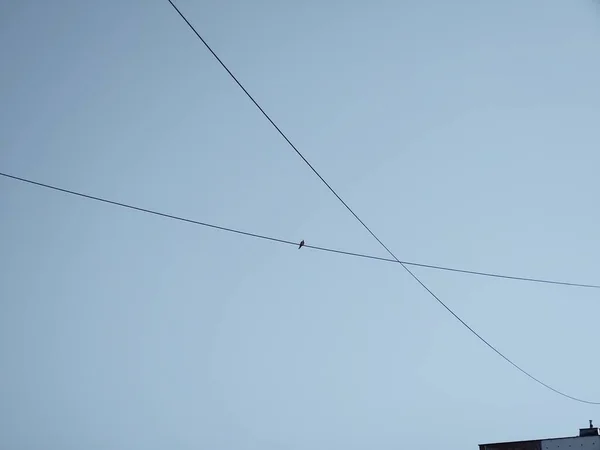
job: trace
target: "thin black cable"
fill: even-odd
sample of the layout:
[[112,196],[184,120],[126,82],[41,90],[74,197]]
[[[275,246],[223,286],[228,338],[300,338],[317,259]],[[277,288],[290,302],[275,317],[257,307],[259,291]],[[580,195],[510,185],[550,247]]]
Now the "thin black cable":
[[308,166],[313,172],[326,186],[354,217],[385,250],[398,263],[441,305],[456,319],[487,346],[521,372],[538,383],[556,393],[569,399],[584,403],[600,405],[600,402],[593,402],[571,396],[556,389],[541,381],[522,368],[507,357],[487,341],[464,321],[435,294],[402,262],[395,255],[352,209],[320,174],[282,131],[252,96],[212,49],[209,45],[171,0],[167,0],[184,21],[236,83],[296,153]]
[[[244,231],[237,229],[215,225],[208,223],[135,206],[75,191],[0,172],[0,176],[10,179],[80,197],[125,208],[180,221],[241,235],[289,245],[297,246],[299,242]],[[529,278],[477,271],[406,261],[399,262],[409,266],[480,276],[520,281],[558,285],[573,287],[600,289],[600,285],[576,283],[544,279]],[[305,244],[303,247],[320,251],[391,263],[399,263],[394,259],[361,253]]]
[[[299,243],[276,238],[216,225],[156,211],[127,204],[67,189],[19,177],[5,173],[0,173],[0,176],[37,186],[80,197],[137,211],[184,222],[233,233],[265,240],[292,245],[297,245]],[[328,249],[330,252],[335,250]]]

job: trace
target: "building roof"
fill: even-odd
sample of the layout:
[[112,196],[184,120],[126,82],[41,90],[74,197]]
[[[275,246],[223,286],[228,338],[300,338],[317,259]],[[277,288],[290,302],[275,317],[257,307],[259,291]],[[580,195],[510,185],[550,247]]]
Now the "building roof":
[[595,427],[594,427],[580,429],[579,436],[574,436],[540,439],[519,441],[501,442],[482,444],[479,445],[480,450],[542,450],[542,442],[553,442],[563,440],[595,437],[600,440],[599,428]]

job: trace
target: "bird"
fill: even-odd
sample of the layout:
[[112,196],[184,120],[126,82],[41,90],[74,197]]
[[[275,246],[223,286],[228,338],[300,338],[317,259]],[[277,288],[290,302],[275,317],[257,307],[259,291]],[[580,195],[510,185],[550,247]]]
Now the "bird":
[[298,249],[302,248],[305,244],[305,242],[306,241],[302,240],[299,245]]

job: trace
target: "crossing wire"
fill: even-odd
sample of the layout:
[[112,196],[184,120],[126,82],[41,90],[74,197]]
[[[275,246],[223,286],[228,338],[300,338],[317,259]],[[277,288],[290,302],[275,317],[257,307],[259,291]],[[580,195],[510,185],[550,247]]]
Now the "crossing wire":
[[[176,215],[169,214],[155,210],[140,207],[59,187],[6,173],[0,172],[0,176],[32,185],[112,205],[170,219],[249,237],[298,247],[298,242],[288,239],[283,239],[233,228],[221,226]],[[569,282],[554,280],[516,276],[487,272],[462,269],[451,267],[407,261],[400,261],[400,263],[410,266],[449,272],[517,281],[593,289],[600,289],[600,285]],[[398,263],[395,259],[368,254],[337,249],[309,244],[305,244],[303,248],[372,260],[390,263]]]
[[500,351],[485,339],[460,317],[411,271],[409,267],[400,260],[351,208],[307,159],[297,148],[248,91],[214,51],[211,47],[174,3],[172,0],[167,0],[173,8],[185,22],[207,49],[259,110],[295,152],[329,190],[367,231],[386,251],[393,259],[403,267],[408,274],[457,320],[490,349],[516,369],[534,381],[555,393],[572,400],[583,403],[600,405],[600,402],[596,402],[578,398],[565,393],[553,387],[542,381],[518,365]]

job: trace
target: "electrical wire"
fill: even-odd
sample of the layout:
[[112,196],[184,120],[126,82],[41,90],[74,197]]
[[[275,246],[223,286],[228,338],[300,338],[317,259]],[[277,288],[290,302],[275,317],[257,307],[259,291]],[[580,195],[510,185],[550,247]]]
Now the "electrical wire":
[[387,252],[396,262],[400,264],[415,281],[422,287],[443,307],[457,320],[482,342],[493,351],[519,371],[534,381],[559,395],[578,402],[597,405],[600,405],[600,402],[594,402],[572,396],[554,388],[537,378],[527,371],[515,363],[491,344],[478,333],[461,318],[411,271],[409,267],[400,260],[394,254],[383,242],[366,224],[341,197],[283,132],[252,96],[213,50],[210,46],[174,3],[172,0],[167,0],[173,8],[186,23],[193,32],[241,89],[295,152],[329,190],[367,231]]
[[[250,232],[200,221],[136,206],[99,197],[20,177],[6,173],[0,172],[0,176],[32,185],[116,206],[183,222],[254,238],[298,247],[298,242]],[[400,261],[402,264],[434,270],[445,271],[478,276],[519,281],[584,288],[600,289],[600,285],[568,282],[546,279],[532,278],[469,270],[408,261]],[[302,247],[310,249],[348,256],[391,263],[399,263],[394,259],[367,254],[336,249],[332,248],[306,244]]]

